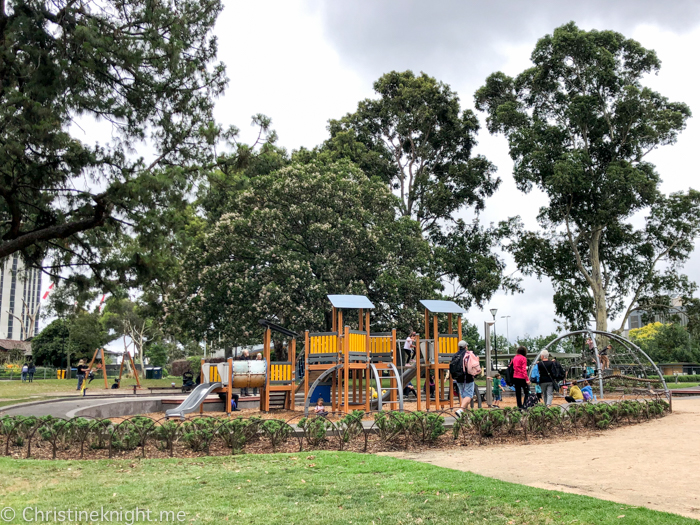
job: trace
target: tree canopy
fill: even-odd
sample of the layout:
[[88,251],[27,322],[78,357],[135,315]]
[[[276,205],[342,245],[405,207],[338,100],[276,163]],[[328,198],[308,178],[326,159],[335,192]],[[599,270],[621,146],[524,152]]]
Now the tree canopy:
[[396,209],[401,216],[413,218],[420,224],[423,234],[434,247],[435,261],[440,264],[442,278],[452,283],[453,297],[467,308],[475,303],[481,306],[498,288],[517,289],[517,282],[503,275],[504,263],[495,253],[502,236],[502,230],[481,226],[473,215],[483,210],[487,198],[493,195],[500,183],[492,163],[482,156],[473,153],[480,122],[470,109],[462,109],[458,96],[447,85],[424,73],[416,75],[411,71],[398,72],[392,71],[379,78],[373,85],[378,98],[361,100],[356,111],[329,123],[330,138],[325,142],[321,151],[333,158],[349,158],[369,176],[380,177],[399,197]]
[[[55,278],[69,274],[68,268],[76,268],[79,275],[106,272],[103,256],[121,232],[128,231],[146,212],[161,205],[160,198],[167,191],[188,191],[190,178],[204,162],[214,162],[212,144],[227,134],[212,124],[212,107],[227,82],[223,65],[216,62],[217,43],[211,32],[222,6],[219,0],[169,0],[161,3],[129,0],[101,3],[31,0],[0,2],[0,120],[3,124],[0,146],[0,258],[19,251],[36,266],[44,265]],[[82,119],[95,119],[99,124],[111,127],[113,140],[105,145],[77,139]],[[148,160],[134,153],[145,142],[153,153]]]
[[[554,286],[556,311],[575,327],[585,326],[592,314],[598,330],[607,330],[608,318],[623,312],[622,326],[633,307],[693,286],[677,272],[689,256],[700,227],[700,193],[692,191],[665,196],[659,191],[660,177],[645,155],[659,146],[673,144],[691,114],[687,105],[673,101],[642,85],[643,76],[660,71],[659,57],[636,42],[612,31],[582,31],[572,21],[539,40],[531,56],[533,66],[514,78],[500,72],[490,75],[475,96],[477,108],[486,112],[489,131],[506,135],[514,164],[514,178],[519,189],[526,194],[535,187],[545,193],[550,201],[539,212],[540,231],[521,231],[510,248],[520,269],[527,274],[550,277]],[[637,214],[645,214],[645,226],[635,229],[631,219]]]
[[234,195],[230,209],[206,234],[201,243],[190,252],[178,294],[173,295],[167,306],[170,318],[211,341],[221,340],[223,344],[242,344],[259,340],[258,318],[271,318],[294,330],[325,330],[331,327],[327,294],[365,294],[378,306],[373,312],[373,326],[408,328],[418,326],[418,299],[435,296],[441,286],[431,266],[430,249],[416,222],[407,217],[396,218],[397,200],[381,180],[369,178],[349,161],[328,162],[324,158],[306,163],[294,163],[276,172],[251,178],[248,188]]

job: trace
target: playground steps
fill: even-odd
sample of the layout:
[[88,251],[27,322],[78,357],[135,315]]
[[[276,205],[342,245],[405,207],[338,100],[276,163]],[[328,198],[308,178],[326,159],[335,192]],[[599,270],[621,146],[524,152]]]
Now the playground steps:
[[285,409],[287,404],[287,398],[288,392],[276,392],[272,391],[274,392],[270,392],[270,396],[269,407],[271,409]]

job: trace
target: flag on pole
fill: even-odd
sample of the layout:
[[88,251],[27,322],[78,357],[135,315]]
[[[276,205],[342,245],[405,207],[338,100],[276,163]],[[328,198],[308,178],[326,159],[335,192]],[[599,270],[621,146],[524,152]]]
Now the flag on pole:
[[54,287],[54,283],[52,282],[47,290],[42,297],[42,300],[45,300],[48,296],[50,292],[53,288]]

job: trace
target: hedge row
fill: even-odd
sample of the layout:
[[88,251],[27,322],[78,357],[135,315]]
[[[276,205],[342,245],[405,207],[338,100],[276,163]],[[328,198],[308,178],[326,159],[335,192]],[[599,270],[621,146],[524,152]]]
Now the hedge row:
[[445,416],[455,416],[450,412],[375,412],[372,425],[363,425],[364,412],[358,411],[336,417],[296,417],[288,421],[255,417],[226,418],[203,416],[184,421],[135,416],[117,423],[107,419],[76,418],[67,420],[50,417],[6,416],[0,419],[0,442],[5,454],[17,457],[68,458],[92,458],[134,455],[142,457],[181,456],[254,452],[295,451],[324,449],[369,451],[424,446],[498,438],[527,440],[529,435],[547,436],[575,432],[583,428],[602,429],[663,416],[670,409],[667,402],[657,399],[591,404],[572,404],[567,407],[551,407],[537,406],[525,411],[509,408],[498,410],[479,409],[462,413],[450,428],[445,424]]
[[[678,381],[679,383],[684,382],[700,382],[700,375],[681,375],[677,376]],[[670,375],[665,375],[664,378],[667,383],[676,383],[676,376]]]

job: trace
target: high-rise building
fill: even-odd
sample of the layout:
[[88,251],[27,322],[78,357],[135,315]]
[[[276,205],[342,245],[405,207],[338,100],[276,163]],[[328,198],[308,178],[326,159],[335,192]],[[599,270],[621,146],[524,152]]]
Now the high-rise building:
[[0,339],[24,340],[35,335],[38,331],[42,272],[38,269],[26,267],[22,259],[17,253],[6,258],[0,262],[2,269],[0,273]]

